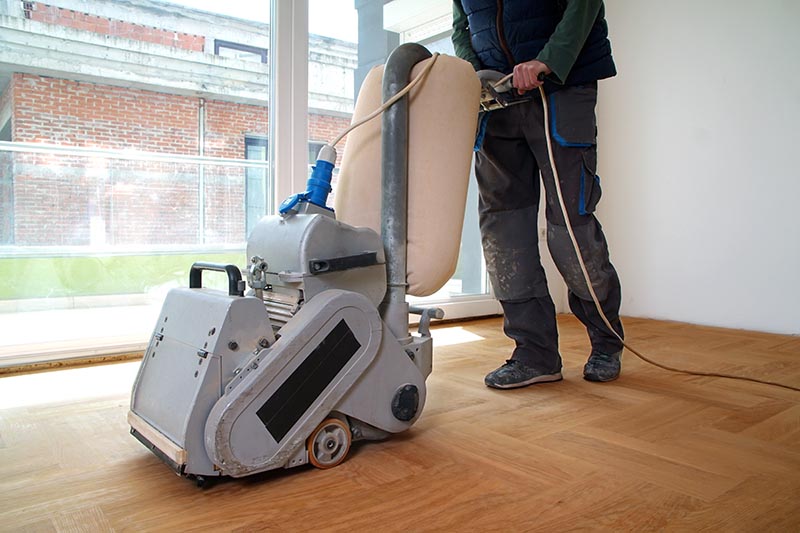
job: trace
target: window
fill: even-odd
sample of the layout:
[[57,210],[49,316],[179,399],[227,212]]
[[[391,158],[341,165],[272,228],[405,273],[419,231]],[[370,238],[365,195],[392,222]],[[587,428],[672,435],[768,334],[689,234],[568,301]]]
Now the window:
[[[253,228],[260,219],[268,213],[267,206],[267,200],[269,196],[267,190],[269,182],[267,178],[267,168],[246,168],[245,200],[246,222],[246,235],[249,236]],[[267,161],[268,153],[268,141],[266,137],[245,137],[245,145],[246,149],[245,158],[249,160]]]
[[[46,3],[0,2],[0,11],[19,39],[0,39],[4,52],[0,80],[0,332],[0,365],[92,354],[136,351],[145,344],[168,289],[187,284],[189,267],[197,260],[245,265],[245,239],[252,222],[268,211],[271,199],[266,145],[269,105],[267,51],[270,38],[268,5],[235,0],[221,4],[199,0],[171,0],[169,9],[157,10],[146,0],[59,0],[57,8]],[[257,62],[245,65],[228,57],[226,51],[257,56]],[[219,59],[206,53],[219,44]],[[75,46],[81,49],[80,61],[74,55]],[[216,286],[214,275],[203,281]],[[246,45],[225,47],[233,41]]]
[[[308,21],[303,0],[266,2],[197,0],[172,0],[170,9],[154,10],[148,0],[59,0],[58,7],[36,2],[0,2],[0,15],[23,36],[0,42],[4,52],[0,80],[0,326],[0,365],[26,361],[138,350],[144,345],[168,288],[186,284],[189,266],[197,260],[245,265],[245,238],[257,220],[288,194],[300,192],[305,154],[312,165],[321,144],[350,124],[355,92],[365,74],[411,33],[387,26],[383,16],[386,6],[452,8],[449,0],[427,2],[370,0],[354,3],[350,0],[308,0]],[[437,301],[485,300],[486,283],[475,242],[476,224],[471,237],[464,236],[459,271]],[[309,25],[308,55],[294,53],[298,44],[285,36],[302,34]],[[269,76],[280,62],[282,74],[288,62],[303,69],[301,75]],[[295,136],[292,129],[308,112],[308,135]],[[270,170],[269,151],[280,154],[281,176]],[[280,41],[270,26],[279,20],[291,26]],[[438,23],[424,35],[440,37],[447,26]],[[269,105],[271,93],[284,100],[281,108]],[[281,62],[269,56],[282,46]],[[276,121],[273,115],[287,109],[292,111]],[[80,62],[69,50],[81,48]]]
[[260,48],[255,46],[232,42],[219,40],[215,40],[214,45],[214,54],[219,56],[264,63],[268,63],[268,50],[264,48]]

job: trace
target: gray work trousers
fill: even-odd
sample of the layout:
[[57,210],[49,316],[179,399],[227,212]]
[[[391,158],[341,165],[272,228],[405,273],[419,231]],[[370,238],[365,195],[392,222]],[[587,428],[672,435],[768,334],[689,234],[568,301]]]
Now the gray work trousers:
[[[548,291],[544,270],[540,261],[537,223],[540,194],[540,173],[546,196],[547,244],[552,257],[567,286],[570,309],[587,329],[593,350],[608,354],[619,352],[623,347],[601,319],[589,293],[560,209],[545,138],[542,103],[537,90],[532,101],[490,112],[480,150],[476,155],[476,172],[480,195],[479,208],[483,249],[493,289],[504,310],[504,332],[517,343],[512,358],[544,371],[558,371],[561,367],[554,305]],[[621,294],[619,278],[609,259],[607,244],[600,225],[593,213],[601,195],[599,180],[596,174],[596,127],[595,108],[598,88],[596,83],[584,86],[560,88],[548,94],[553,150],[567,211],[594,289],[609,320],[619,334],[623,334],[619,313]]]

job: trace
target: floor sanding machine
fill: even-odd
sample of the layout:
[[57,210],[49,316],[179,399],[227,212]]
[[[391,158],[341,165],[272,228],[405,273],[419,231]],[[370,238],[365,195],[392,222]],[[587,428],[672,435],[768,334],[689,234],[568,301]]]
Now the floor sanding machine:
[[[166,297],[133,388],[128,420],[133,435],[179,474],[204,482],[208,477],[245,475],[310,463],[319,468],[335,467],[347,456],[352,440],[379,440],[409,428],[419,418],[426,400],[425,380],[432,370],[432,341],[429,330],[430,319],[443,317],[441,310],[412,308],[405,302],[406,189],[404,131],[408,131],[407,97],[401,98],[382,114],[383,137],[391,141],[391,154],[383,153],[383,220],[389,222],[382,235],[372,229],[352,226],[340,221],[326,204],[336,152],[326,145],[308,181],[308,191],[288,198],[280,207],[278,215],[264,217],[254,228],[247,242],[248,267],[197,262],[190,268],[189,287],[172,289]],[[386,83],[387,78],[408,80],[413,67],[431,54],[417,44],[401,46],[392,53],[384,69],[383,101],[398,93],[397,84]],[[215,270],[227,276],[227,292],[203,287],[203,275]],[[409,312],[421,314],[417,333],[409,333]]]

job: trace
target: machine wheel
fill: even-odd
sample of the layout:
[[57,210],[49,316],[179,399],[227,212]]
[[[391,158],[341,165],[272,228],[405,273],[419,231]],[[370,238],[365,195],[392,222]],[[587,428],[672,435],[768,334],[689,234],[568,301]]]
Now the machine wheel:
[[341,463],[347,455],[351,442],[351,433],[347,423],[337,418],[328,418],[318,426],[307,440],[307,447],[309,462],[318,468],[323,469],[331,468]]

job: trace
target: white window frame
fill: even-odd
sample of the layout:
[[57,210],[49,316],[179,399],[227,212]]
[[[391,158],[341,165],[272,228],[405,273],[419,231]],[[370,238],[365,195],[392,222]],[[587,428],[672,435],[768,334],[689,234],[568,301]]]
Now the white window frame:
[[270,65],[270,139],[270,158],[276,193],[273,200],[275,211],[283,200],[292,194],[305,190],[308,169],[307,154],[308,128],[308,0],[271,0],[271,47],[273,55]]

